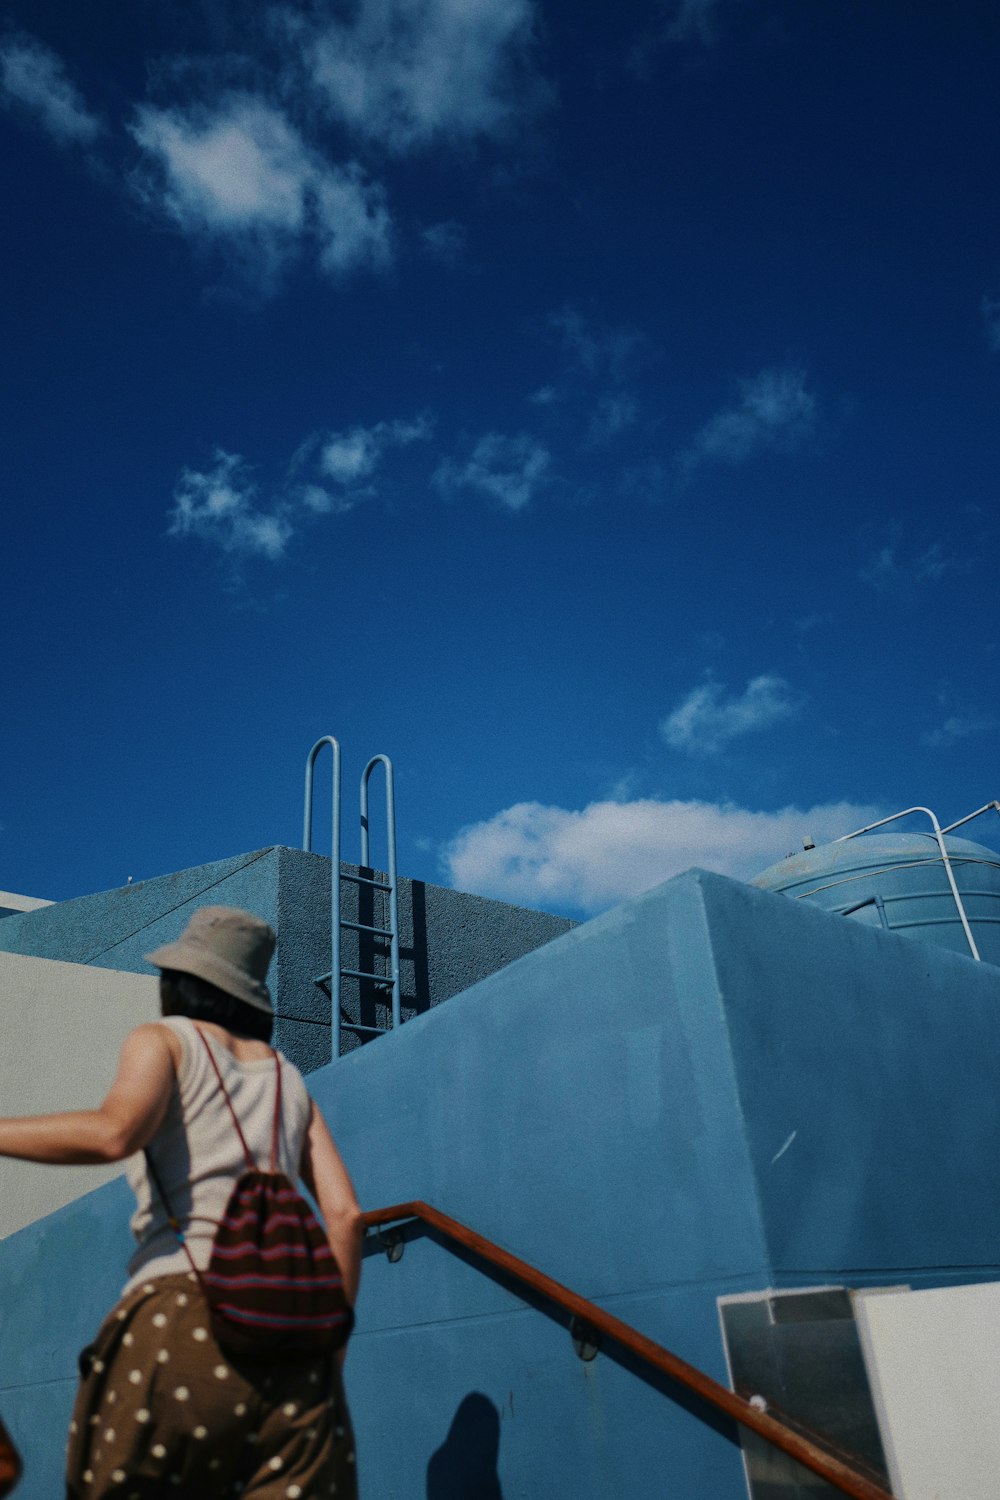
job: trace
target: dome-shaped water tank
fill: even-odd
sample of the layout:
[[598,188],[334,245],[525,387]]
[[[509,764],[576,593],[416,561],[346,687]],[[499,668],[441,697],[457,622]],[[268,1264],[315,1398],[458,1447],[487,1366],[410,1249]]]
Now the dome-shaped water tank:
[[[892,833],[862,835],[789,856],[754,879],[755,886],[821,905],[831,912],[971,955],[938,843],[933,833]],[[945,847],[979,954],[984,961],[1000,965],[1000,854],[966,839],[945,836]]]

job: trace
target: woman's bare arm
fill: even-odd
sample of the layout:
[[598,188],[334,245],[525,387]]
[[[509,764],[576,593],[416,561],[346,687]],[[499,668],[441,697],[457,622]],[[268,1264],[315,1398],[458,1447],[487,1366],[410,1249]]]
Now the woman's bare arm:
[[175,1040],[167,1028],[149,1022],[130,1033],[124,1042],[115,1079],[103,1103],[96,1109],[20,1118],[0,1118],[0,1155],[44,1163],[87,1164],[118,1161],[140,1149],[151,1139],[167,1110],[175,1074]]
[[357,1295],[360,1278],[362,1244],[364,1233],[359,1205],[349,1176],[320,1111],[313,1100],[310,1119],[300,1167],[303,1180],[317,1202],[331,1247],[339,1265],[348,1301],[353,1305]]

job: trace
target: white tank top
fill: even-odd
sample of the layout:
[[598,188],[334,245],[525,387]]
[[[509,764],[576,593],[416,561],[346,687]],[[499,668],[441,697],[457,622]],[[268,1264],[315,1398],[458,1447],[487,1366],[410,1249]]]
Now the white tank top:
[[[163,1121],[148,1147],[173,1211],[180,1220],[190,1254],[199,1270],[207,1269],[217,1225],[222,1218],[235,1181],[247,1166],[237,1131],[208,1054],[192,1019],[172,1016],[163,1020],[180,1039],[183,1054],[174,1089]],[[142,1152],[129,1158],[125,1173],[138,1202],[130,1224],[139,1246],[129,1262],[125,1293],[144,1280],[190,1269],[190,1262],[167,1221],[167,1211],[148,1175],[145,1157]],[[242,1063],[202,1029],[220,1071],[256,1166],[266,1171],[270,1166],[276,1091],[275,1057]],[[279,1053],[282,1083],[282,1102],[277,1169],[296,1181],[312,1106],[300,1072]]]

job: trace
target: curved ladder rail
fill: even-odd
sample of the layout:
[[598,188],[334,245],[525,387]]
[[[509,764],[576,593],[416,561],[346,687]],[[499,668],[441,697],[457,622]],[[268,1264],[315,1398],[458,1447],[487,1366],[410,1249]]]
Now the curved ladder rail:
[[361,928],[390,941],[391,1027],[395,1030],[401,1023],[401,996],[398,913],[394,776],[392,762],[388,756],[379,753],[369,761],[363,772],[360,785],[361,851],[361,866],[372,869],[369,842],[369,809],[368,786],[372,772],[379,763],[383,766],[385,777],[389,929]]
[[465,1225],[418,1199],[413,1201],[363,1213],[362,1221],[368,1229],[418,1218],[572,1314],[585,1327],[607,1335],[629,1351],[762,1438],[854,1500],[894,1500],[888,1492],[812,1442],[646,1336]]
[[323,736],[312,746],[306,764],[303,838],[303,851],[312,853],[312,817],[315,762],[324,745],[329,744],[332,750],[331,910],[331,964],[329,974],[317,977],[315,983],[320,984],[329,978],[331,999],[331,1055],[335,1060],[340,1054],[341,1032],[341,967],[340,950],[341,928],[341,754],[339,742],[332,736]]
[[[363,772],[360,789],[361,843],[361,867],[370,868],[368,800],[368,784],[374,768],[381,763],[385,771],[388,881],[359,874],[343,873],[341,867],[341,752],[339,742],[329,734],[315,741],[306,761],[302,848],[306,852],[312,852],[313,801],[316,761],[325,744],[331,746],[332,755],[331,906],[331,960],[329,972],[315,978],[318,986],[330,982],[331,1010],[331,1057],[340,1057],[342,1029],[381,1035],[386,1029],[341,1019],[341,983],[343,976],[391,989],[391,1029],[401,1025],[401,1002],[394,782],[393,767],[388,755],[373,756]],[[362,970],[344,969],[341,962],[341,935],[343,927],[390,942],[390,975],[384,976]],[[389,928],[342,919],[341,888],[344,879],[388,894]]]

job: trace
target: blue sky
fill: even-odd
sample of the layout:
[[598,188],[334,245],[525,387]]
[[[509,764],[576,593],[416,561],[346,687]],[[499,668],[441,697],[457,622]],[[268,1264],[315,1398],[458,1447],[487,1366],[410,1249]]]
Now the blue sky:
[[776,0],[372,0],[264,6],[16,2],[0,9],[3,588],[5,599],[0,888],[59,899],[300,837],[302,764],[314,738],[333,732],[344,746],[347,857],[354,857],[354,784],[369,754],[394,758],[403,872],[574,915],[587,915],[696,863],[746,877],[792,849],[918,802],[954,820],[997,795],[996,486],[1000,460],[1000,24],[995,5]]

